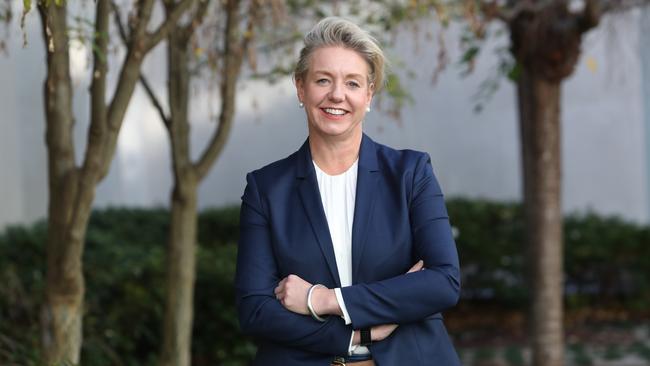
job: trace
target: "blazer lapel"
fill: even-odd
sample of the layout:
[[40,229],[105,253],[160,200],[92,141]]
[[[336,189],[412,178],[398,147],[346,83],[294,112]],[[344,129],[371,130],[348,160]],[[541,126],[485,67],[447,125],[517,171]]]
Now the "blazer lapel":
[[362,140],[360,151],[359,159],[355,205],[352,234],[352,278],[354,284],[357,276],[359,266],[360,265],[369,226],[372,219],[373,209],[377,194],[380,175],[377,161],[376,144],[368,136],[364,134]]
[[297,161],[297,185],[302,203],[319,245],[326,262],[337,287],[341,286],[332,242],[327,221],[322,204],[320,194],[309,147],[308,138],[298,152]]

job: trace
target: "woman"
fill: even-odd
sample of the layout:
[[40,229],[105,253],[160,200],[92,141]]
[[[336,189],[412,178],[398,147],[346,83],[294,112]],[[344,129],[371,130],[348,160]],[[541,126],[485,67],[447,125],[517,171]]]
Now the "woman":
[[354,24],[341,18],[331,17],[320,21],[306,36],[294,76],[300,106],[306,111],[309,138],[296,153],[247,175],[247,186],[242,197],[241,228],[236,280],[239,317],[242,330],[256,338],[259,348],[253,365],[328,365],[381,366],[424,365],[451,366],[460,364],[446,332],[440,312],[457,303],[460,285],[458,259],[441,191],[426,153],[407,150],[396,150],[374,142],[363,133],[362,126],[373,96],[381,88],[384,77],[384,56],[375,39]]

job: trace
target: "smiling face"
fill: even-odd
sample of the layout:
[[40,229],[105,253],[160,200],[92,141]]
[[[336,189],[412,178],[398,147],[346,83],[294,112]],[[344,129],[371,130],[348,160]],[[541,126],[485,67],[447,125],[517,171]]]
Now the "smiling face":
[[356,51],[336,46],[318,48],[310,56],[308,70],[303,78],[296,81],[298,98],[304,105],[308,120],[310,137],[314,137],[326,140],[338,140],[359,137],[362,132],[362,123],[372,98],[372,86],[368,82],[369,67],[367,63]]

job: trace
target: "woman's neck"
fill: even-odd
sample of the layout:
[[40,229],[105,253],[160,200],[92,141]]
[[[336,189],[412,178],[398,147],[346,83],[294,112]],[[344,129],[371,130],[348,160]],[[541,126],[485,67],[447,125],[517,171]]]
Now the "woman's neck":
[[316,134],[310,134],[309,141],[312,158],[320,169],[329,175],[338,175],[348,170],[358,158],[362,136],[362,132],[342,139],[328,138],[324,139]]

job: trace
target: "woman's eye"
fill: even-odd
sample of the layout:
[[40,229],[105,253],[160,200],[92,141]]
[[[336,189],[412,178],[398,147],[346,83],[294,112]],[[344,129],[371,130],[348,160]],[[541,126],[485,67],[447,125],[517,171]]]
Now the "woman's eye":
[[360,86],[360,84],[358,82],[354,81],[349,81],[348,84],[350,87],[357,88],[361,87]]
[[328,79],[326,79],[322,78],[324,79],[319,79],[316,81],[318,85],[319,84],[326,84],[328,81]]

